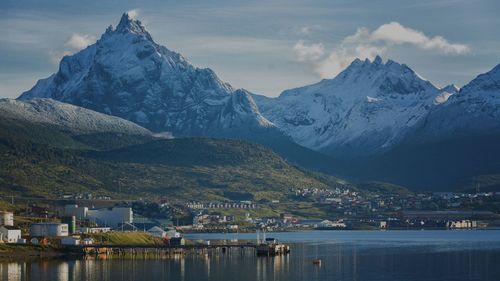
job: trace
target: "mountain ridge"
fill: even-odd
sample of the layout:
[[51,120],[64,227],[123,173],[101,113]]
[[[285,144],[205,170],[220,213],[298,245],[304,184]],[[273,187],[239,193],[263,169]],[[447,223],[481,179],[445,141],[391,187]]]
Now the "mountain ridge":
[[291,136],[295,141],[304,146],[336,156],[347,154],[374,154],[377,149],[391,146],[402,138],[405,131],[423,117],[428,110],[433,105],[434,99],[442,92],[428,81],[423,79],[406,65],[389,60],[385,64],[378,55],[373,61],[356,59],[343,71],[333,79],[325,79],[315,84],[284,91],[278,98],[267,98],[254,96],[264,116]]

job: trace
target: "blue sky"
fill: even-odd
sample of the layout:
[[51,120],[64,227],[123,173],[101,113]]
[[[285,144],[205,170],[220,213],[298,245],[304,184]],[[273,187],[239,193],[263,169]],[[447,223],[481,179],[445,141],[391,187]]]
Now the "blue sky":
[[344,0],[316,0],[302,1],[292,0],[232,1],[220,0],[188,1],[112,1],[92,0],[78,1],[60,0],[56,1],[42,0],[1,0],[0,8],[0,97],[17,97],[21,92],[29,89],[38,79],[44,78],[57,71],[57,61],[63,55],[74,53],[100,36],[111,23],[115,27],[124,11],[133,11],[144,24],[157,42],[182,54],[196,66],[212,68],[220,78],[238,88],[245,88],[256,93],[275,96],[286,89],[314,83],[323,78],[331,78],[355,57],[372,58],[377,54],[407,64],[422,76],[438,86],[454,83],[461,87],[480,73],[487,71],[500,62],[500,1],[458,0],[432,1],[376,0],[366,1]]

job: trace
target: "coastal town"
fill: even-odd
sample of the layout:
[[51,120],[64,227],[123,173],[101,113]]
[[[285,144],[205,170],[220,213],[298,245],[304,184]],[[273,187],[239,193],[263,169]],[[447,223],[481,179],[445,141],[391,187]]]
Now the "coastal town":
[[[0,239],[3,243],[12,244],[46,245],[51,243],[59,245],[88,245],[112,242],[105,236],[114,233],[141,233],[164,245],[184,245],[183,233],[200,232],[232,232],[324,230],[348,230],[427,229],[465,229],[494,228],[499,226],[500,216],[495,212],[490,210],[500,202],[500,192],[458,193],[387,193],[359,191],[336,187],[331,189],[302,188],[290,190],[290,197],[295,200],[325,211],[324,217],[316,216],[306,217],[300,211],[283,209],[288,203],[274,200],[256,202],[249,200],[221,202],[210,201],[206,202],[197,201],[183,202],[125,201],[113,200],[109,197],[94,197],[90,194],[83,197],[63,198],[74,202],[70,204],[62,200],[44,204],[16,204],[17,208],[0,212]],[[276,211],[269,215],[268,210]]]

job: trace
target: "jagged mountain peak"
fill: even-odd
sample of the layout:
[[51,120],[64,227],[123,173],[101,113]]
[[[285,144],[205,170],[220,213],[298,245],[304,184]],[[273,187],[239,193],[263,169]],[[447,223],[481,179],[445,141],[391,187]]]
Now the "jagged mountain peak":
[[169,132],[181,136],[216,135],[218,130],[224,130],[227,137],[232,135],[226,132],[236,128],[241,131],[248,127],[273,127],[272,123],[266,120],[260,113],[251,96],[244,91],[235,91],[229,84],[222,82],[210,68],[198,68],[189,63],[183,56],[156,43],[141,22],[124,13],[116,29],[108,28],[97,42],[72,56],[67,56],[61,61],[58,73],[41,80],[30,90],[22,94],[18,99],[29,99],[39,97],[51,98],[123,118],[137,123],[155,132]]
[[405,69],[410,69],[407,65],[399,63],[391,59],[387,59],[385,63],[380,55],[378,55],[372,60],[368,58],[362,60],[358,58],[354,59],[348,67],[343,71],[348,71],[364,69],[365,71],[368,69],[388,70]]
[[351,63],[346,69],[349,69],[350,67],[354,67],[370,65],[372,64],[377,65],[383,64],[383,60],[380,55],[377,55],[373,60],[366,58],[363,60],[359,58],[355,58]]
[[131,34],[142,37],[146,39],[152,43],[156,45],[152,37],[140,20],[134,18],[130,16],[128,12],[125,12],[122,16],[118,24],[115,29],[111,24],[102,35],[101,40],[107,37],[114,35],[127,35]]
[[117,32],[124,32],[143,33],[147,33],[146,28],[142,25],[141,21],[130,16],[129,13],[125,12],[122,16],[115,30]]
[[347,100],[360,99],[366,100],[367,96],[371,97],[380,96],[389,96],[393,97],[394,94],[407,95],[417,94],[419,98],[426,99],[434,98],[437,94],[438,89],[431,83],[419,75],[408,66],[389,59],[384,63],[381,57],[377,56],[373,61],[368,59],[362,60],[358,58],[353,61],[350,65],[335,77],[331,79],[324,79],[315,84],[284,91],[281,95],[284,99],[288,96],[295,97],[300,94],[303,95],[305,91],[310,94],[319,93],[325,96],[335,95]]
[[111,34],[123,34],[121,35],[133,34],[144,38],[150,41],[154,44],[156,44],[150,34],[140,20],[134,18],[127,13],[124,13],[115,29],[107,29],[103,36]]
[[450,84],[440,89],[442,92],[446,92],[451,94],[455,94],[459,92],[460,90],[461,89],[454,84]]
[[330,79],[331,83],[354,83],[358,84],[362,82],[371,86],[393,87],[401,86],[406,83],[407,89],[399,88],[405,92],[413,92],[419,90],[408,84],[416,82],[422,84],[432,85],[431,83],[420,76],[408,66],[389,59],[384,63],[381,57],[377,56],[373,61],[368,59],[363,60],[355,59],[347,68],[334,78]]

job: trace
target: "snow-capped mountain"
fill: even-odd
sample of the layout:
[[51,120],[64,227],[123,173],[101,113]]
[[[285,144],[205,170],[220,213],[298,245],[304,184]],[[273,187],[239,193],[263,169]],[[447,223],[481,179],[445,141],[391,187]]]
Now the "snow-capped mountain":
[[59,71],[48,78],[38,81],[32,89],[22,94],[18,99],[25,100],[35,98],[51,98],[129,120],[155,132],[169,132],[178,136],[222,135],[231,137],[233,129],[243,136],[247,131],[274,128],[273,124],[261,115],[250,94],[244,90],[235,90],[228,84],[221,81],[211,69],[201,69],[193,66],[181,55],[157,44],[141,23],[124,13],[116,29],[110,26],[96,43],[73,55],[64,57],[60,63]]
[[428,115],[421,123],[419,127],[415,132],[415,136],[424,141],[448,139],[456,137],[471,137],[477,135],[490,135],[500,133],[500,63],[487,73],[481,74],[474,79],[458,91],[456,91],[440,106],[433,108]]
[[254,97],[263,115],[288,134],[298,143],[307,147],[334,155],[338,157],[377,153],[384,151],[400,141],[410,129],[422,119],[436,104],[435,100],[444,92],[422,78],[407,66],[390,60],[384,63],[380,57],[376,57],[373,61],[356,59],[350,66],[333,79],[326,79],[312,85],[285,91],[277,98],[268,98],[260,96]]
[[49,99],[41,99],[37,98],[28,101],[24,101],[8,99],[0,99],[0,117],[7,118],[12,120],[27,121],[31,123],[36,123],[53,126],[75,134],[104,133],[122,133],[132,135],[151,135],[152,133],[146,129],[141,127],[134,123],[120,118],[100,113],[94,111]]
[[380,178],[416,188],[422,188],[434,190],[448,190],[460,187],[470,188],[480,184],[483,189],[498,189],[499,184],[498,177],[500,169],[500,148],[498,144],[500,140],[500,64],[491,70],[477,77],[448,98],[446,102],[432,108],[425,117],[421,119],[398,145],[380,157],[373,158],[361,169],[357,166],[357,172],[369,178]]

